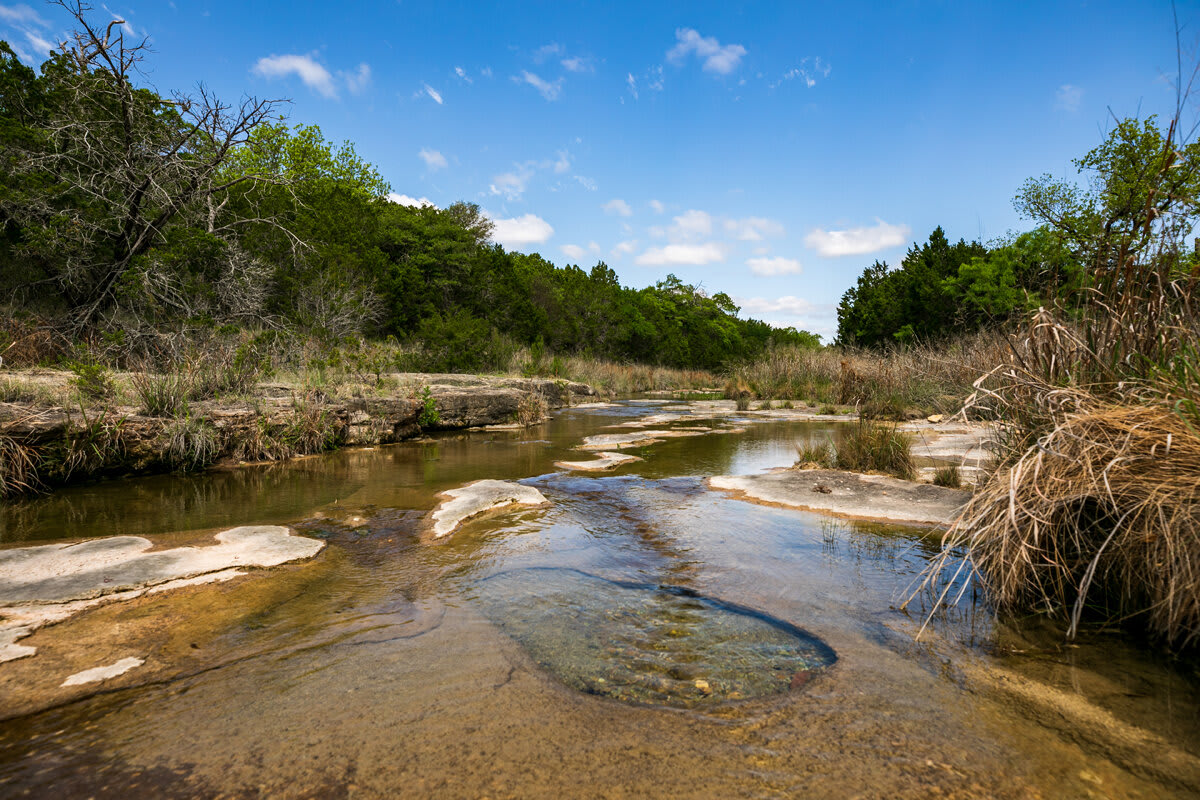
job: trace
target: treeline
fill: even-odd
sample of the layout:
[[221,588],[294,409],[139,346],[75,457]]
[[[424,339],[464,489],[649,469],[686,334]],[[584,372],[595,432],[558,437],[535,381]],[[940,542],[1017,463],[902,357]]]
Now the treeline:
[[103,342],[111,352],[150,353],[166,338],[240,329],[288,330],[334,344],[349,337],[386,338],[412,345],[410,369],[467,370],[503,367],[514,347],[679,367],[711,369],[758,356],[773,344],[818,345],[817,336],[738,317],[738,309],[725,293],[708,293],[673,276],[645,290],[623,287],[609,266],[558,268],[539,256],[508,252],[490,241],[492,225],[474,204],[416,208],[390,202],[388,182],[348,144],[334,145],[313,125],[285,125],[274,103],[250,99],[231,106],[206,93],[167,96],[134,83],[145,45],[126,41],[120,26],[95,25],[76,4],[74,37],[35,71],[22,64],[7,43],[0,42],[0,285],[11,315],[56,325],[78,341]]
[[876,260],[840,299],[837,343],[877,348],[916,342],[935,343],[989,326],[1002,325],[1027,312],[1051,305],[1069,318],[1076,313],[1088,294],[1098,291],[1097,275],[1119,275],[1106,291],[1124,287],[1125,273],[1136,260],[1152,257],[1167,265],[1172,276],[1196,278],[1197,255],[1184,245],[1198,210],[1195,198],[1200,187],[1200,145],[1174,142],[1175,130],[1162,131],[1153,117],[1145,120],[1126,119],[1116,124],[1101,145],[1073,163],[1093,182],[1088,190],[1048,175],[1026,181],[1013,203],[1020,214],[1040,224],[1032,231],[1008,237],[987,247],[978,242],[951,242],[939,226],[923,245],[913,245],[896,268]]

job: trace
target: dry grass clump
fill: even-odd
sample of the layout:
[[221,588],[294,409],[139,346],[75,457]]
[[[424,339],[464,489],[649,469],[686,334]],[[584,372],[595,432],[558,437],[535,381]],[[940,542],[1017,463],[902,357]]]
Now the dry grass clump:
[[218,432],[207,420],[193,417],[180,417],[167,424],[162,431],[164,457],[173,468],[185,471],[193,471],[206,468],[216,459],[222,448],[221,438]]
[[998,607],[1007,610],[1039,609],[1053,613],[1069,610],[1070,636],[1087,616],[1119,621],[1143,617],[1147,628],[1181,646],[1195,644],[1200,636],[1200,438],[1195,427],[1172,409],[1158,404],[1104,407],[1068,415],[978,491],[950,533],[949,545],[967,547],[974,565]]
[[962,480],[961,471],[957,465],[948,465],[935,469],[932,481],[933,485],[950,488],[962,488]]
[[37,491],[40,486],[37,469],[39,459],[36,449],[7,436],[0,436],[0,498],[14,497]]
[[836,451],[837,468],[860,472],[882,472],[904,479],[911,479],[916,471],[911,451],[912,438],[908,433],[901,431],[894,425],[880,424],[860,417],[857,424],[849,428],[838,444]]
[[142,413],[149,416],[162,417],[178,417],[186,414],[188,406],[188,397],[191,392],[191,381],[185,372],[168,372],[161,374],[144,371],[130,374],[129,379],[134,391],[140,402]]
[[523,426],[531,425],[545,419],[548,412],[548,408],[545,398],[537,392],[530,392],[522,397],[518,404],[516,421]]
[[793,468],[802,470],[813,469],[833,469],[837,467],[837,451],[831,442],[826,441],[818,442],[808,440],[797,445],[797,459]]
[[633,394],[641,392],[674,389],[691,389],[711,387],[719,381],[712,373],[702,370],[685,370],[635,364],[624,364],[587,357],[576,356],[566,359],[564,372],[570,379],[588,384],[599,390],[620,395]]

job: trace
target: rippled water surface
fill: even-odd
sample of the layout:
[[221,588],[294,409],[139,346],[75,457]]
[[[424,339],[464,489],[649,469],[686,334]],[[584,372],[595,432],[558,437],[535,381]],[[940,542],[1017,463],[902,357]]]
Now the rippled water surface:
[[[0,547],[62,537],[138,534],[167,545],[236,524],[283,523],[329,542],[320,557],[220,586],[198,587],[97,610],[34,634],[39,654],[0,672],[0,797],[73,797],[1139,797],[1191,796],[1200,731],[1195,676],[1187,663],[1152,656],[1117,635],[1074,647],[1032,623],[998,626],[970,590],[915,641],[924,611],[896,608],[938,545],[925,531],[850,522],[735,500],[705,488],[705,475],[750,473],[792,463],[797,439],[837,435],[835,423],[746,421],[746,431],[682,438],[630,451],[645,459],[601,476],[563,473],[552,462],[589,457],[571,449],[584,437],[663,409],[661,404],[625,403],[612,408],[567,410],[543,425],[517,432],[476,432],[195,477],[163,477],[86,486],[0,512]],[[540,489],[552,505],[470,522],[441,545],[423,544],[418,533],[436,493],[482,477],[520,480]],[[20,710],[39,680],[54,688],[66,674],[133,655],[147,660],[120,688],[32,714]],[[1078,732],[1098,720],[1111,730],[1143,732],[1174,755],[1155,764],[1137,744],[1104,745]]]

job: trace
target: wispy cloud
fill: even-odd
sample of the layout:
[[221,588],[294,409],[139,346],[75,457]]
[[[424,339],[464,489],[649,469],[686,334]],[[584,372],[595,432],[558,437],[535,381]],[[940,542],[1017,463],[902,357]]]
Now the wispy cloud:
[[546,101],[552,101],[557,100],[561,92],[564,81],[563,77],[553,81],[547,81],[537,75],[526,70],[523,70],[520,76],[514,76],[513,80],[519,83],[527,84],[535,88],[543,97]]
[[749,258],[746,263],[750,268],[751,272],[759,276],[770,277],[785,275],[800,274],[802,270],[802,266],[798,260],[781,257],[767,258]]
[[430,170],[435,170],[447,167],[448,163],[444,155],[439,151],[427,148],[423,148],[419,151],[418,155],[425,163]]
[[633,212],[629,204],[619,198],[614,198],[601,206],[607,214],[612,214],[624,217],[628,217],[632,216]]
[[405,194],[389,193],[388,198],[391,202],[406,206],[415,207],[436,207],[436,205],[426,197],[414,198]]
[[566,58],[560,61],[563,68],[571,72],[580,73],[586,73],[593,72],[594,68],[590,59],[582,56],[573,56],[575,57]]
[[547,241],[554,233],[553,227],[542,218],[533,214],[526,214],[519,217],[504,219],[492,219],[495,226],[492,235],[493,240],[510,249],[518,248]]
[[673,225],[667,229],[667,236],[672,240],[688,240],[711,235],[713,228],[713,221],[711,215],[701,210],[690,209],[673,218]]
[[867,254],[907,244],[911,231],[908,225],[894,225],[877,218],[875,226],[835,230],[815,229],[806,236],[805,241],[806,246],[817,251],[821,256],[830,257]]
[[466,71],[463,67],[457,66],[453,69],[458,78],[469,84],[473,83],[473,81],[468,75]]
[[807,57],[801,60],[800,65],[789,70],[783,74],[779,80],[768,86],[773,89],[785,82],[800,79],[807,88],[815,87],[819,79],[828,78],[831,73],[831,66],[819,57]]
[[568,152],[564,150],[557,151],[557,157],[553,165],[553,171],[557,174],[562,174],[568,172],[570,168],[570,156]]
[[23,4],[19,4],[11,6],[0,5],[0,20],[12,24],[31,24],[47,28],[50,24],[44,19],[30,6]]
[[332,74],[310,55],[284,54],[260,58],[252,70],[255,74],[268,78],[278,78],[293,75],[299,78],[307,86],[325,97],[332,98],[338,96]]
[[743,56],[747,54],[746,48],[739,44],[721,45],[715,37],[703,37],[695,29],[681,28],[676,31],[677,44],[667,52],[667,59],[676,62],[683,62],[691,53],[703,61],[703,70],[723,75],[730,73],[738,67]]
[[632,73],[627,73],[626,83],[629,91],[635,100],[639,99],[639,95],[637,81]]
[[1069,84],[1064,84],[1057,89],[1055,108],[1072,113],[1078,111],[1085,91],[1080,87]]
[[339,72],[339,77],[341,77],[347,88],[351,93],[356,95],[362,93],[370,83],[372,75],[370,65],[361,62],[357,69],[353,72]]
[[581,246],[573,244],[566,244],[559,249],[569,258],[576,260],[576,261],[581,260],[585,257],[587,251]]
[[661,214],[665,212],[665,207],[663,203],[656,199],[649,200],[648,206],[657,214]]
[[670,244],[663,247],[647,249],[634,260],[636,264],[644,266],[696,266],[723,261],[725,257],[725,247],[718,243],[709,242],[694,244]]
[[769,236],[775,237],[784,235],[785,231],[784,226],[776,220],[760,217],[749,217],[740,219],[727,219],[722,223],[725,230],[739,240],[744,241],[760,241]]
[[426,82],[423,86],[425,94],[439,105],[444,103],[442,95],[428,84]]
[[616,259],[619,259],[634,253],[638,244],[637,240],[622,241],[615,245],[611,251],[611,256]]

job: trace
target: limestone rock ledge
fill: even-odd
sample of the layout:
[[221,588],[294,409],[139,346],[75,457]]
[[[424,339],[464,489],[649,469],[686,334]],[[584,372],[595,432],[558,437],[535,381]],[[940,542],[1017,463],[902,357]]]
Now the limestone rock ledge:
[[225,580],[244,574],[239,568],[268,567],[314,556],[325,546],[320,540],[297,536],[284,526],[243,526],[216,534],[217,545],[153,550],[151,540],[133,536],[108,537],[69,544],[53,544],[0,550],[0,662],[33,655],[37,649],[16,643],[41,627],[61,621],[77,613],[103,603],[133,599],[147,593],[207,582]]
[[902,480],[886,476],[854,473],[831,470],[781,470],[769,473],[739,476],[717,476],[707,479],[712,488],[727,491],[741,499],[803,510],[828,513],[847,518],[925,526],[949,526],[970,497],[970,492]]

